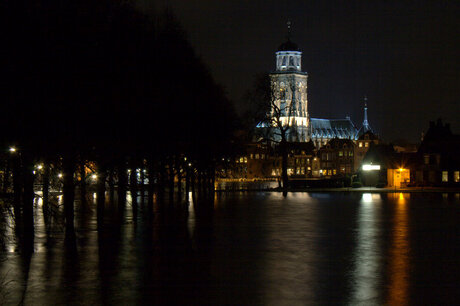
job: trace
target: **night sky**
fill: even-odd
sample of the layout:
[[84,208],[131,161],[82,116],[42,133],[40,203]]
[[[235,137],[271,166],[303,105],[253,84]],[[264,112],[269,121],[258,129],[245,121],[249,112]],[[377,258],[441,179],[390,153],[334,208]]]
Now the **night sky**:
[[240,110],[244,108],[243,95],[252,86],[254,75],[274,69],[276,48],[286,39],[286,23],[289,18],[293,25],[292,41],[296,42],[303,52],[302,69],[309,73],[309,116],[319,118],[343,118],[348,114],[357,125],[361,126],[363,97],[368,96],[370,125],[387,141],[404,139],[414,142],[420,141],[421,132],[426,131],[429,121],[440,118],[450,123],[454,132],[460,133],[460,101],[459,62],[458,58],[460,41],[459,25],[460,1],[305,1],[239,0],[227,1],[205,0],[167,0],[161,1],[137,0],[140,8],[145,12],[161,7],[170,6],[178,17],[197,52],[209,67],[214,77],[225,89],[229,97]]

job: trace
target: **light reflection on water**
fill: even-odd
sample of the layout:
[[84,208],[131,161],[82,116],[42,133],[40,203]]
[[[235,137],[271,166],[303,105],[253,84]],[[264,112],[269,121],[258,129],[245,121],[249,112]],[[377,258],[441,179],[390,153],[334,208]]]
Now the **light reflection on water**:
[[[448,206],[444,194],[372,193],[249,193],[217,193],[207,200],[187,194],[184,203],[164,203],[162,207],[156,198],[153,214],[139,201],[138,218],[134,215],[131,201],[121,211],[117,205],[106,204],[102,223],[98,225],[94,194],[87,210],[76,203],[76,239],[73,247],[65,243],[61,204],[45,219],[42,200],[38,198],[35,204],[35,252],[28,256],[20,252],[20,239],[16,238],[14,220],[9,210],[3,210],[0,226],[4,238],[2,254],[7,259],[0,262],[0,276],[8,283],[0,288],[0,302],[16,305],[22,301],[26,304],[313,304],[382,304],[399,305],[419,301],[436,304],[458,300],[460,296],[453,284],[460,284],[460,268],[449,264],[449,270],[438,270],[446,265],[442,261],[455,262],[460,252],[460,203],[458,193],[447,195]],[[430,274],[445,276],[431,282],[427,279],[420,285],[417,278]],[[431,251],[431,257],[424,256],[428,248],[442,252]],[[444,246],[448,236],[450,247]],[[429,245],[424,241],[429,235]]]
[[365,302],[371,304],[376,304],[380,293],[378,288],[381,274],[381,241],[380,232],[381,226],[380,222],[381,206],[381,194],[364,193],[360,202],[358,212],[357,241],[357,245],[353,254],[353,262],[354,268],[352,274],[352,284],[353,292],[351,300],[351,304],[355,304],[359,302]]

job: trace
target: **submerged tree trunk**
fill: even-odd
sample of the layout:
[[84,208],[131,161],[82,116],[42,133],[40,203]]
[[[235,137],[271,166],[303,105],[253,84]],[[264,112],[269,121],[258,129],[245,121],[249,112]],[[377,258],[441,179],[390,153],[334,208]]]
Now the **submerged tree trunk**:
[[34,236],[34,221],[33,212],[34,196],[35,196],[33,187],[34,181],[34,176],[33,172],[34,166],[32,158],[28,157],[24,157],[24,168],[23,177],[24,181],[23,210],[24,234],[24,250],[27,252],[33,252]]
[[280,143],[280,147],[282,158],[282,179],[283,191],[287,191],[288,187],[288,176],[287,172],[288,156],[287,144],[285,138],[283,137]]
[[169,199],[172,200],[174,196],[174,167],[173,158],[170,158],[169,163],[169,170],[168,168],[169,176]]
[[74,177],[76,162],[74,158],[70,157],[65,157],[63,160],[63,183],[64,209],[66,232],[66,238],[73,239],[72,235],[75,235],[74,228],[74,210],[75,188]]
[[122,160],[118,166],[117,172],[118,176],[118,187],[117,191],[118,195],[118,205],[119,209],[123,210],[125,207],[126,201],[126,197],[127,177],[127,173],[126,164],[123,158]]
[[9,184],[10,168],[10,163],[6,158],[5,163],[5,167],[3,179],[2,186],[3,193],[6,194],[8,191]]
[[137,173],[135,163],[132,163],[131,168],[130,176],[129,178],[129,182],[131,197],[131,201],[134,219],[138,218],[137,217],[137,210],[138,206],[137,195]]
[[145,171],[144,173],[145,166],[143,162],[143,166],[140,170],[140,189],[141,205],[143,206],[145,202]]
[[[22,218],[21,207],[21,203],[22,183],[23,183],[22,179],[21,162],[19,157],[16,153],[13,157],[12,161],[13,181],[13,200],[14,216],[17,223],[17,225]],[[19,227],[16,228],[19,229]]]
[[42,181],[43,205],[43,212],[48,215],[49,209],[49,195],[50,175],[50,166],[48,161],[45,161],[43,166],[44,170],[43,172]]
[[103,217],[105,202],[106,185],[107,171],[103,164],[99,163],[98,165],[98,169],[99,173],[97,184],[97,195],[96,199],[97,211],[97,219],[98,227],[99,229],[102,225]]
[[[109,173],[108,181],[109,189],[109,200],[112,204],[114,201],[115,188],[114,179],[114,172],[113,168],[110,168]],[[104,188],[105,190],[105,185]]]
[[180,158],[176,158],[176,164],[175,166],[177,174],[177,193],[179,202],[181,201],[182,197],[182,176],[180,162]]
[[86,208],[87,200],[86,202],[87,185],[86,178],[85,163],[82,161],[79,168],[80,176],[80,198],[82,206],[82,208]]
[[147,189],[148,197],[148,201],[147,206],[148,204],[148,209],[149,213],[153,212],[153,208],[154,200],[153,202],[154,196],[154,169],[153,160],[149,160],[148,163],[148,174],[147,172],[149,182],[148,185],[148,191]]

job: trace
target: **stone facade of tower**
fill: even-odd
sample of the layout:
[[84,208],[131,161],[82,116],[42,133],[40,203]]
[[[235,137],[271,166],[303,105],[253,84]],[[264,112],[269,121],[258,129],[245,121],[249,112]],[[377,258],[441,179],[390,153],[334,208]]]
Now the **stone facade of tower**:
[[281,113],[281,122],[285,125],[291,126],[288,135],[288,140],[302,142],[309,141],[309,120],[308,111],[307,88],[307,73],[301,71],[301,57],[302,53],[295,44],[289,41],[281,45],[276,53],[276,70],[270,74],[272,84],[274,103],[279,109]]

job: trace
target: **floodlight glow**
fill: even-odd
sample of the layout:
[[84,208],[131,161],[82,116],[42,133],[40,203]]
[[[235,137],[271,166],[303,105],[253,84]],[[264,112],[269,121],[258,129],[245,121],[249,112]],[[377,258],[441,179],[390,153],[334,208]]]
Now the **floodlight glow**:
[[37,169],[41,170],[43,167],[43,165],[39,164],[38,166],[37,164]]
[[365,171],[380,170],[380,165],[364,165],[363,164],[362,169]]
[[58,175],[58,178],[62,178],[63,176],[62,172],[61,174],[60,172]]
[[16,152],[17,149],[15,147],[11,147],[10,146],[9,151],[13,153]]
[[95,174],[94,174],[90,177],[94,180],[98,179],[97,178],[97,175]]

